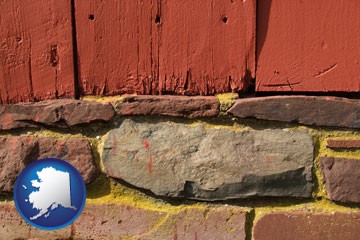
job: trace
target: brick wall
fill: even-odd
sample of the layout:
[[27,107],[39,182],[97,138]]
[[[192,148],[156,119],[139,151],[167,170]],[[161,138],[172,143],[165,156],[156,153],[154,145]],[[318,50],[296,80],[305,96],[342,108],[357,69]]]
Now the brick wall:
[[[49,100],[37,103],[2,105],[0,111],[0,188],[1,192],[0,215],[0,239],[217,239],[356,239],[360,233],[359,142],[359,119],[360,105],[358,100],[329,97],[287,96],[238,99],[236,94],[227,94],[214,97],[156,96],[91,97],[81,100]],[[11,198],[13,185],[18,173],[30,162],[47,157],[58,157],[71,163],[79,170],[87,185],[87,202],[83,213],[71,226],[57,231],[42,231],[31,227],[21,219],[16,211]],[[313,108],[308,108],[310,101]]]

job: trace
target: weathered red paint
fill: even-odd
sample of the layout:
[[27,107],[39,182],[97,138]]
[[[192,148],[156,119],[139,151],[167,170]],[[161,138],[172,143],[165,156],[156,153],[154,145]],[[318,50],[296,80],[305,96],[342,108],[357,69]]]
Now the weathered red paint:
[[6,103],[25,102],[29,101],[60,97],[74,97],[74,90],[73,52],[72,41],[71,12],[70,0],[65,1],[49,0],[45,1],[37,0],[24,0],[22,1],[0,1],[0,103]]
[[135,1],[102,1],[98,0],[90,1],[75,0],[75,9],[79,68],[80,86],[84,95],[98,94],[107,95],[130,93],[147,94],[153,93],[156,88],[156,70],[152,53],[153,34],[156,25],[153,21],[156,15],[152,12],[156,5],[153,1],[133,0]]
[[152,170],[152,164],[153,160],[151,156],[150,154],[150,156],[148,166],[148,170],[151,174]]
[[98,94],[107,95],[127,93],[148,94],[161,94],[170,93],[192,95],[204,95],[241,90],[247,86],[250,76],[254,77],[255,71],[255,0],[242,1],[238,0],[219,1],[200,0],[196,1],[190,0],[179,1],[175,0],[159,0],[145,1],[141,0],[127,1],[85,1],[75,0],[76,22],[80,84],[83,95]]
[[147,140],[144,140],[143,143],[144,147],[148,152],[149,150],[149,144]]
[[193,95],[208,95],[223,92],[229,92],[241,90],[247,87],[251,76],[255,75],[255,28],[256,0],[250,0],[245,1],[235,0],[219,1],[199,0],[195,1],[191,0],[172,0],[168,1],[161,1],[161,21],[159,31],[160,38],[159,49],[159,92]]
[[256,87],[257,91],[313,91],[324,92],[333,91],[356,92],[360,91],[360,56],[359,51],[360,39],[357,31],[360,27],[360,2],[344,0],[331,1],[325,0],[297,0],[293,1],[281,0],[258,0],[257,29],[257,70]]
[[148,168],[148,172],[152,173],[150,172],[152,172],[152,167],[153,159],[151,155],[150,148],[149,144],[147,140],[144,140],[143,143],[144,148],[146,149],[149,156]]

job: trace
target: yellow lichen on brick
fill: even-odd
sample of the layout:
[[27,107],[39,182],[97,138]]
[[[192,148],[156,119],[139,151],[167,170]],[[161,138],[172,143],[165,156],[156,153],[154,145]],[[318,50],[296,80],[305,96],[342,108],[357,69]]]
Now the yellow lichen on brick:
[[360,159],[360,151],[335,151],[331,149],[327,148],[327,139],[341,139],[345,140],[350,139],[356,139],[360,138],[360,133],[355,131],[341,130],[334,130],[310,128],[306,127],[308,129],[309,133],[313,135],[314,141],[314,154],[315,152],[314,161],[314,169],[316,180],[317,180],[313,195],[316,198],[328,198],[326,191],[326,188],[323,182],[323,177],[321,172],[319,158],[324,156],[333,157],[344,157],[349,158]]
[[338,133],[337,135],[333,136],[329,136],[324,139],[321,146],[323,156],[333,157],[344,158],[349,158],[353,159],[360,160],[360,149],[349,149],[345,150],[339,149],[335,149],[327,148],[327,140],[360,140],[360,133],[358,132],[354,132],[352,133],[342,133],[344,134]]
[[80,100],[89,101],[94,101],[104,103],[112,102],[116,101],[120,101],[124,100],[126,96],[135,96],[135,94],[130,94],[132,95],[125,95],[107,96],[85,96]]
[[221,112],[225,112],[232,107],[233,103],[234,104],[236,99],[238,99],[238,94],[236,93],[227,93],[223,94],[220,94],[216,95],[220,103],[220,108]]

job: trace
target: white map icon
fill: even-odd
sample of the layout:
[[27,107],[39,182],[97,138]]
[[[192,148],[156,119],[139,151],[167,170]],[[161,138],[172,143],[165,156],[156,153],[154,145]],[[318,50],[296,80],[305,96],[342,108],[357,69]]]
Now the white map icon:
[[[70,173],[66,172],[60,171],[52,167],[47,167],[37,172],[38,180],[32,180],[31,182],[33,187],[39,189],[38,191],[34,191],[29,194],[29,198],[24,201],[31,203],[33,208],[39,210],[37,214],[31,217],[30,216],[30,220],[34,220],[44,215],[44,217],[48,217],[52,211],[60,206],[71,209],[76,210],[76,207],[71,205]],[[24,189],[27,189],[26,186],[22,185]]]

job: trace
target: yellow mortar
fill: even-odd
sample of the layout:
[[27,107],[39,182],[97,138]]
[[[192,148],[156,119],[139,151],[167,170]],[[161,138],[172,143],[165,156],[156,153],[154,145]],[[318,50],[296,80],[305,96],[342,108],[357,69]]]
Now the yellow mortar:
[[114,203],[127,205],[135,207],[140,207],[144,209],[161,212],[171,212],[176,213],[185,208],[198,208],[202,210],[206,209],[206,205],[201,203],[197,203],[192,205],[174,206],[161,200],[155,199],[135,190],[124,186],[114,180],[110,179],[103,175],[101,175],[91,184],[87,188],[87,204],[97,204]]
[[313,135],[314,139],[315,150],[314,153],[315,153],[314,160],[315,174],[318,181],[318,189],[315,188],[314,197],[328,198],[326,192],[326,188],[323,183],[323,179],[320,167],[319,157],[325,157],[323,156],[334,157],[342,157],[356,159],[360,159],[360,150],[352,151],[354,150],[341,151],[337,151],[327,148],[327,140],[332,139],[345,140],[356,139],[360,139],[360,132],[345,130],[328,130],[320,129],[308,128],[309,133]]
[[85,96],[80,99],[82,100],[89,101],[93,101],[105,103],[117,101],[121,101],[125,99],[126,96],[134,96],[137,94],[131,94],[129,95],[125,95],[107,96]]
[[[254,130],[252,126],[268,127],[273,126],[284,129],[288,131],[298,130],[303,130],[308,132],[314,137],[315,149],[314,170],[317,180],[317,189],[315,189],[314,198],[319,199],[309,203],[297,203],[299,200],[294,199],[287,202],[287,206],[279,206],[271,200],[266,206],[253,206],[255,209],[256,219],[266,214],[277,211],[296,211],[325,212],[360,212],[359,207],[349,207],[341,206],[326,200],[327,197],[324,184],[322,182],[322,176],[319,165],[319,156],[344,157],[358,159],[360,160],[360,151],[336,151],[326,148],[326,143],[328,139],[360,139],[360,132],[356,131],[327,129],[307,127],[290,123],[281,123],[265,121],[249,120],[232,121],[220,118],[210,120],[206,122],[199,120],[183,120],[181,124],[186,124],[190,127],[195,127],[201,125],[208,129],[218,129],[225,128],[234,131],[250,131]],[[110,179],[101,174],[91,185],[87,186],[88,192],[87,204],[115,203],[123,204],[161,212],[172,213],[177,213],[183,209],[192,208],[197,208],[205,211],[208,207],[212,207],[224,206],[224,203],[211,204],[207,203],[185,203],[181,205],[174,206],[167,202],[150,197],[136,190],[124,186],[114,180]],[[41,137],[50,137],[58,139],[66,139],[76,137],[87,138],[91,143],[93,148],[98,151],[99,156],[95,156],[97,164],[103,170],[102,164],[99,158],[103,146],[105,134],[98,137],[87,137],[82,134],[82,127],[77,130],[65,131],[37,130],[33,130],[25,132],[15,131],[2,133],[0,136],[8,134]],[[221,94],[217,96],[223,109],[231,107],[237,97],[237,94]],[[110,102],[124,99],[124,96],[104,97],[97,97],[90,96],[82,98],[86,100],[104,102]],[[249,204],[249,200],[240,200],[236,202],[237,208],[248,212],[251,207],[247,207]],[[10,200],[10,198],[2,197],[0,201]]]
[[52,138],[61,140],[65,140],[71,138],[86,138],[82,133],[68,132],[64,132],[48,130],[42,130],[32,129],[34,130],[29,130],[25,132],[23,131],[4,132],[0,132],[0,137],[4,137],[9,135],[14,136],[20,136],[37,137]]
[[236,99],[238,99],[238,94],[236,93],[223,93],[225,94],[220,94],[216,95],[220,103],[220,109],[222,112],[226,112],[227,110],[231,108],[231,107],[235,102]]

